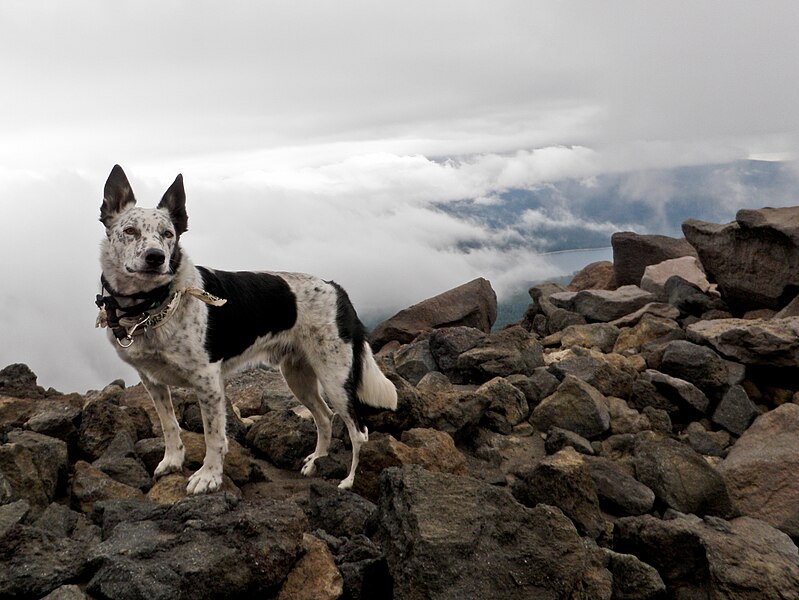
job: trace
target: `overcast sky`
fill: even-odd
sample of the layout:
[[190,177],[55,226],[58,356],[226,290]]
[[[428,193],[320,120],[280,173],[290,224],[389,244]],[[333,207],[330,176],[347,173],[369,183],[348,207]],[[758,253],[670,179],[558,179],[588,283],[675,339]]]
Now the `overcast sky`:
[[[343,283],[365,316],[391,312],[477,276],[487,276],[502,296],[522,283],[562,272],[563,266],[537,254],[541,248],[491,250],[494,238],[503,234],[433,209],[434,205],[467,198],[491,204],[507,188],[531,189],[549,182],[658,167],[715,163],[747,158],[792,159],[798,154],[799,107],[799,2],[498,1],[306,2],[115,1],[2,1],[0,9],[0,365],[25,361],[37,372],[41,384],[72,392],[98,388],[119,376],[136,383],[93,325],[101,226],[97,220],[103,184],[114,162],[124,166],[141,205],[153,206],[178,172],[184,173],[191,226],[183,245],[196,263],[223,268],[308,271]],[[457,249],[463,240],[483,240],[486,249],[466,254]]]

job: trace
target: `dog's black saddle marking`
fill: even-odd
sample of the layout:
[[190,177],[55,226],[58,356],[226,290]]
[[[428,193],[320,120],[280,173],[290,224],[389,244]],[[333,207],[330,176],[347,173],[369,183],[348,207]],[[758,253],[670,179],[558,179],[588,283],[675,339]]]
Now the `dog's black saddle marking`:
[[296,297],[285,280],[276,275],[265,273],[220,271],[197,267],[203,278],[203,290],[228,301],[221,307],[209,306],[205,346],[211,362],[233,358],[240,355],[252,345],[257,338],[270,334],[274,334],[293,328],[297,315]]

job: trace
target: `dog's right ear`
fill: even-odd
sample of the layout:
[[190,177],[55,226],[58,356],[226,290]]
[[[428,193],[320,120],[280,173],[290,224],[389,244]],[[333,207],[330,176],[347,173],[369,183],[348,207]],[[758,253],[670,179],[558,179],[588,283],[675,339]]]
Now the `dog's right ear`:
[[112,170],[106,182],[104,189],[104,198],[100,210],[100,220],[108,229],[115,217],[130,205],[134,205],[136,201],[130,184],[123,170],[119,165],[115,165]]

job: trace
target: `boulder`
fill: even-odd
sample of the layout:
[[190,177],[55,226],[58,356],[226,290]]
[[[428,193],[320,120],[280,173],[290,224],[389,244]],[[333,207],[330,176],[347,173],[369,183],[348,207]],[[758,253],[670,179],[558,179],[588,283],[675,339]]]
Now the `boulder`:
[[432,600],[456,598],[489,598],[493,600],[568,597],[586,579],[589,569],[589,555],[571,521],[558,509],[543,505],[528,508],[518,503],[505,491],[468,477],[434,473],[412,466],[387,470],[381,478],[376,538],[382,543],[394,585],[394,598],[408,600]]
[[585,438],[571,431],[557,427],[552,427],[547,433],[545,443],[545,447],[547,454],[555,454],[564,449],[569,447],[584,455],[594,455],[595,451],[590,442]]
[[502,377],[496,377],[479,387],[475,393],[484,396],[489,399],[488,411],[498,414],[512,427],[526,420],[530,412],[526,396],[522,391],[513,385],[506,379]]
[[728,521],[714,517],[699,518],[677,514],[669,520],[661,520],[649,515],[618,519],[614,532],[614,550],[619,552],[632,554],[657,569],[667,587],[668,597],[679,598],[723,598],[733,600],[754,600],[764,598],[799,599],[799,552],[789,537],[761,521],[745,517],[738,518]]
[[573,448],[568,447],[553,455],[546,457],[535,465],[517,470],[512,485],[512,493],[517,500],[526,506],[533,507],[539,504],[555,506],[571,519],[581,534],[596,539],[604,529],[604,522],[600,512],[596,488],[583,459]]
[[698,453],[707,456],[721,457],[726,456],[726,448],[730,445],[731,437],[726,431],[709,431],[699,422],[692,422],[685,428],[685,441]]
[[612,434],[616,434],[637,433],[641,431],[652,429],[652,425],[648,417],[642,414],[637,410],[633,408],[623,399],[609,396],[606,401],[610,418],[610,430]]
[[338,600],[344,592],[344,582],[341,574],[328,547],[324,542],[310,534],[304,533],[302,539],[302,548],[304,554],[289,573],[278,595],[277,600]]
[[143,463],[136,455],[133,441],[127,432],[121,430],[111,442],[101,457],[92,463],[93,467],[98,469],[117,481],[146,492],[152,486],[152,480]]
[[799,207],[765,208],[758,210],[739,210],[734,222],[722,225],[693,220],[684,221],[682,228],[687,239],[696,249],[704,269],[717,284],[724,300],[736,311],[741,312],[760,308],[781,309],[796,296],[799,277]]
[[729,386],[740,383],[743,379],[745,372],[745,366],[723,359],[710,348],[682,340],[678,340],[669,343],[664,350],[659,370],[666,374],[689,382],[708,394],[718,394]]
[[126,410],[119,406],[107,400],[99,398],[93,401],[88,402],[84,408],[79,433],[79,439],[78,443],[80,450],[93,459],[97,459],[102,455],[119,432],[124,430],[134,442],[138,440],[138,427]]
[[634,285],[626,285],[613,290],[585,290],[578,292],[566,292],[553,294],[548,298],[555,306],[582,315],[588,322],[609,322],[639,310],[648,303],[656,301],[655,296]]
[[0,445],[0,471],[10,491],[8,501],[24,499],[29,502],[32,513],[37,514],[43,511],[62,489],[65,481],[68,467],[68,453],[66,444],[61,440],[29,431],[24,432],[19,430],[8,433],[8,443]]
[[615,462],[603,457],[591,457],[586,460],[589,475],[593,480],[600,507],[606,512],[616,515],[638,515],[647,513],[652,510],[655,500],[655,494],[651,489],[634,478]]
[[353,537],[364,534],[367,521],[376,508],[374,504],[360,495],[348,490],[343,490],[334,485],[323,482],[314,482],[310,484],[307,513],[311,528],[324,530],[327,534],[338,537]]
[[480,344],[486,339],[487,334],[472,327],[446,327],[434,330],[430,336],[429,349],[440,371],[446,375],[455,383],[464,383],[467,374],[459,372],[457,361],[460,355]]
[[660,235],[648,235],[631,232],[616,232],[611,237],[611,242],[613,249],[613,259],[615,278],[617,286],[632,285],[639,285],[647,266],[657,264],[667,260],[687,256],[697,256],[696,250],[683,238],[676,238]]
[[119,482],[84,461],[78,461],[74,466],[74,471],[71,478],[70,487],[71,504],[75,509],[87,514],[91,513],[96,502],[112,499],[142,499],[144,495],[141,490]]
[[0,395],[7,396],[30,399],[38,399],[46,397],[47,393],[42,387],[37,385],[37,377],[33,371],[26,365],[21,363],[15,363],[7,366],[0,370]]
[[639,286],[644,290],[654,294],[661,302],[668,298],[665,288],[665,284],[671,277],[676,276],[694,285],[703,293],[710,290],[710,284],[697,258],[693,256],[685,256],[677,258],[670,259],[654,265],[647,266]]
[[740,513],[766,522],[795,538],[799,536],[799,476],[799,438],[796,434],[799,429],[799,406],[788,403],[758,417],[731,448],[726,458],[719,466],[719,471],[723,477],[735,506]]
[[633,395],[631,401],[632,406],[641,411],[646,405],[661,409],[673,414],[682,411],[694,416],[706,414],[710,405],[710,401],[702,391],[690,382],[670,376],[653,369],[647,369],[639,378],[634,385]]
[[550,364],[549,371],[562,380],[566,375],[571,375],[591,385],[605,395],[626,398],[630,397],[633,383],[638,376],[638,372],[631,362],[624,356],[616,354],[605,354],[591,350],[578,347],[574,347]]
[[781,367],[795,367],[799,362],[799,316],[767,320],[759,319],[752,320],[740,319],[721,319],[702,321],[689,325],[687,329],[690,335],[710,345],[723,355],[731,359],[745,364]]
[[44,435],[57,438],[74,447],[78,436],[78,429],[82,414],[81,409],[67,402],[55,400],[49,402],[43,407],[37,408],[30,418],[25,422],[23,428]]
[[403,346],[394,353],[394,366],[397,373],[415,386],[428,372],[437,370],[438,368],[430,349],[430,339],[426,338]]
[[300,418],[293,410],[283,409],[268,412],[255,423],[248,432],[246,437],[247,445],[263,455],[272,463],[281,468],[292,470],[297,470],[302,466],[304,458],[313,452],[316,444],[316,429],[312,420]]
[[89,549],[84,542],[65,538],[36,527],[20,525],[13,525],[0,540],[0,598],[40,598],[61,586],[80,577],[86,570],[86,556]]
[[478,278],[470,282],[423,301],[403,310],[375,327],[369,337],[372,346],[377,350],[390,341],[395,340],[403,344],[411,342],[422,332],[442,327],[463,326],[473,327],[488,333],[496,319],[497,311],[496,295],[489,281],[483,278]]
[[531,375],[535,368],[543,366],[543,348],[536,338],[518,325],[491,334],[471,348],[458,356],[456,363],[456,371],[463,375],[463,379],[470,383],[483,383],[497,376],[504,377],[513,374]]
[[737,385],[730,388],[723,396],[712,416],[712,421],[716,424],[724,428],[728,431],[738,436],[742,435],[749,425],[759,414],[757,408],[752,402],[742,386]]
[[680,315],[680,311],[672,305],[665,303],[651,302],[634,312],[614,320],[609,323],[621,328],[626,327],[633,327],[646,315],[650,315],[667,319],[676,320]]
[[731,516],[734,511],[724,478],[698,454],[688,446],[672,439],[659,436],[650,432],[643,432],[636,437],[633,462],[635,469],[636,479],[651,489],[658,500],[667,506],[681,512],[703,515],[707,514],[725,517]]
[[644,314],[635,325],[621,331],[616,340],[612,351],[619,354],[633,354],[639,352],[648,345],[664,343],[685,338],[685,334],[677,322],[673,319],[660,317],[650,314]]
[[610,426],[610,419],[605,400],[602,394],[592,386],[568,374],[554,393],[545,399],[534,409],[530,419],[531,423],[540,431],[545,432],[554,427],[558,427],[572,431],[586,438],[596,437],[606,432]]
[[431,429],[412,429],[403,433],[402,441],[396,440],[391,435],[375,434],[361,448],[359,467],[359,473],[354,485],[354,491],[373,501],[377,500],[379,492],[379,476],[387,468],[414,464],[434,472],[444,472],[462,475],[467,474],[467,465],[465,457],[456,447],[452,439],[448,434]]
[[302,553],[302,536],[307,526],[303,513],[294,503],[257,499],[241,503],[227,493],[188,497],[171,506],[142,511],[137,519],[135,513],[116,525],[104,541],[92,550],[89,559],[95,572],[86,589],[94,597],[123,599],[144,598],[235,598],[247,595],[256,589],[267,596],[278,591]]
[[601,352],[607,353],[612,351],[615,343],[620,334],[619,328],[608,323],[593,323],[584,325],[573,325],[566,328],[559,332],[560,344],[565,348],[576,346],[595,349]]
[[603,289],[610,290],[616,287],[613,263],[609,261],[598,261],[589,264],[574,275],[571,281],[567,287],[571,291],[580,291],[586,289]]

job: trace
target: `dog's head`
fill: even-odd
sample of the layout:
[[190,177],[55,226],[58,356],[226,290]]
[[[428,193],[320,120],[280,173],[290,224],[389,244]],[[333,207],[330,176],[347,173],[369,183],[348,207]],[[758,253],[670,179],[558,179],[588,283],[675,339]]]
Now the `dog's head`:
[[121,293],[130,293],[152,289],[166,283],[173,277],[179,266],[181,255],[178,238],[187,230],[188,219],[185,207],[185,194],[182,175],[178,175],[155,209],[136,208],[136,201],[132,189],[124,172],[119,165],[115,165],[110,174],[104,188],[104,198],[100,210],[100,220],[106,228],[106,238],[103,244],[102,255],[103,271],[107,277]]

